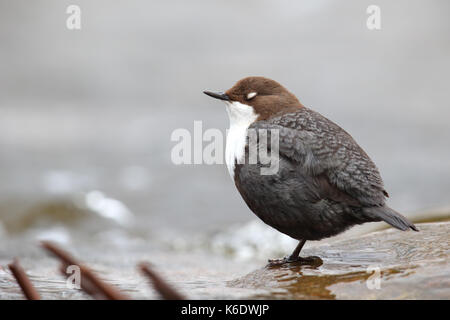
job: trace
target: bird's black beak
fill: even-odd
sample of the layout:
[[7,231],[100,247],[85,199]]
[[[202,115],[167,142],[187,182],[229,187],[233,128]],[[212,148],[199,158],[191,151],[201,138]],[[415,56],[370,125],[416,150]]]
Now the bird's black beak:
[[230,101],[230,98],[225,93],[219,92],[218,93],[207,91],[203,91],[203,93],[211,97],[222,100],[226,101]]

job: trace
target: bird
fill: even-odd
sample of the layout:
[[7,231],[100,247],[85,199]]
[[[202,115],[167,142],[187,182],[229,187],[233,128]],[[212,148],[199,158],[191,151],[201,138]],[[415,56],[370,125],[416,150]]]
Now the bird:
[[[268,78],[252,76],[241,79],[225,92],[203,91],[206,95],[224,101],[230,122],[226,143],[225,158],[228,170],[238,191],[251,211],[266,224],[299,241],[292,254],[282,259],[268,260],[274,263],[311,262],[312,257],[301,257],[300,253],[306,241],[313,241],[331,237],[343,232],[353,226],[369,222],[383,221],[400,230],[419,230],[409,220],[386,204],[387,192],[377,167],[367,154],[345,130],[327,118],[300,103],[296,96],[279,83]],[[269,132],[264,147],[271,152],[277,152],[277,171],[272,174],[262,174],[263,163],[259,160],[253,163],[249,162],[251,147],[249,136],[250,130]],[[253,143],[259,151],[263,145],[263,138],[260,134]],[[274,144],[270,137],[274,131],[278,137]]]

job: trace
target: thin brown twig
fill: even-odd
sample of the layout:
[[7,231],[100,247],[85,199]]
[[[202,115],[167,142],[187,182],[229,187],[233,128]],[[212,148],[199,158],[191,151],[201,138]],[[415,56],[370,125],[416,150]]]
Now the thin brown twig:
[[75,265],[79,267],[82,275],[81,280],[81,285],[82,289],[92,296],[97,299],[105,298],[111,300],[126,300],[130,299],[128,296],[122,293],[113,286],[105,282],[95,275],[95,274],[92,270],[78,262],[75,258],[65,251],[55,245],[55,244],[45,241],[42,244],[43,248],[50,252],[61,260],[64,268],[70,265]]
[[154,271],[152,269],[149,263],[144,262],[139,264],[139,268],[143,274],[149,278],[155,289],[161,296],[164,300],[183,300],[186,298],[178,292],[164,280]]
[[28,300],[40,300],[41,298],[39,294],[31,282],[26,273],[23,269],[16,258],[14,261],[10,264],[8,266],[17,281],[23,292],[25,296]]

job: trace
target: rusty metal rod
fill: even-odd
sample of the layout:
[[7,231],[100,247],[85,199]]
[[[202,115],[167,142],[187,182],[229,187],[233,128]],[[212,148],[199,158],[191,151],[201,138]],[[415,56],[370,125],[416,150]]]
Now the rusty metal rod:
[[140,271],[149,278],[155,289],[161,296],[164,300],[183,300],[186,298],[178,292],[161,277],[152,269],[150,264],[145,262],[141,262],[139,266]]
[[12,263],[8,265],[9,268],[14,276],[26,298],[29,300],[40,300],[41,298],[39,294],[35,288],[34,287],[26,273],[23,269],[19,263],[18,259],[14,259]]
[[[92,297],[97,300],[105,300],[106,298],[104,294],[98,290],[98,288],[90,281],[85,277],[81,277],[80,282],[80,286],[82,290]],[[61,274],[67,278],[68,278],[67,269],[68,265],[64,263],[63,262],[60,266],[60,270]],[[80,274],[82,274],[81,267],[80,269]]]
[[[70,265],[75,265],[80,268],[81,276],[81,286],[86,292],[92,296],[97,299],[103,298],[111,300],[126,300],[130,299],[128,296],[122,293],[117,289],[113,286],[100,279],[92,270],[78,262],[75,258],[65,251],[58,247],[54,244],[50,242],[44,241],[42,243],[42,247],[53,254],[62,261],[63,267],[66,267]],[[86,279],[88,282],[87,284]]]

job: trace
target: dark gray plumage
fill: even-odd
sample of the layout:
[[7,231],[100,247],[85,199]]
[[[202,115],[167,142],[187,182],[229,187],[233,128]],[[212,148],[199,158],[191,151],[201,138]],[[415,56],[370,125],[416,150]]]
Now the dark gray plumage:
[[376,166],[347,132],[315,111],[304,107],[292,113],[288,113],[252,124],[249,129],[279,130],[279,172],[275,175],[261,175],[260,170],[261,164],[236,164],[236,184],[246,203],[259,218],[276,229],[298,240],[317,240],[335,235],[356,224],[383,220],[395,227],[404,230],[410,228],[417,230],[407,219],[385,205],[385,197],[387,193],[384,189],[383,182]]

